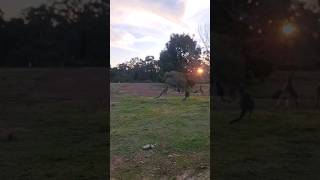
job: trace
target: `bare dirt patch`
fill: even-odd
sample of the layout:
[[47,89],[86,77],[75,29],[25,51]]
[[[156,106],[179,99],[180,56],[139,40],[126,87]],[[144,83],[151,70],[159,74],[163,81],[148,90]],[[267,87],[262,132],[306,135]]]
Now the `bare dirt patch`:
[[110,165],[111,175],[112,175],[114,171],[122,166],[123,166],[124,162],[125,164],[125,160],[124,158],[120,156],[115,155],[113,156],[112,156],[110,161],[111,167]]
[[[159,83],[111,83],[111,95],[112,97],[115,93],[123,95],[143,96],[152,97],[158,96],[165,86],[165,84]],[[184,94],[183,93],[179,93],[173,89],[168,90],[168,96],[184,96]],[[210,94],[209,85],[207,84],[201,84],[202,88],[204,92],[204,95],[208,95]],[[193,89],[195,90],[199,88],[200,84],[197,84]],[[200,95],[194,93],[191,95]]]

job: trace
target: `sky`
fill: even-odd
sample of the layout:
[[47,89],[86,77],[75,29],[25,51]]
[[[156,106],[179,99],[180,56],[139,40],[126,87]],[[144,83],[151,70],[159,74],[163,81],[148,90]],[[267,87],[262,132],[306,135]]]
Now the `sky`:
[[143,59],[147,56],[151,55],[158,59],[161,50],[165,49],[165,43],[168,42],[172,33],[185,33],[191,35],[195,35],[194,38],[199,42],[198,30],[199,26],[206,26],[210,27],[210,0],[110,0],[110,64],[113,67],[120,63],[128,61],[134,57],[139,57]]
[[[210,0],[110,0],[110,24],[110,63],[113,67],[118,64],[129,60],[134,57],[138,57],[143,58],[148,55],[153,55],[157,60],[159,57],[160,51],[164,49],[165,43],[169,41],[170,34],[175,33],[186,33],[191,35],[195,34],[195,39],[200,42],[198,35],[198,26],[207,25],[209,28],[210,20]],[[21,16],[21,10],[33,6],[37,6],[48,1],[46,0],[0,0],[0,8],[4,13],[5,19]]]
[[0,8],[4,13],[4,18],[8,19],[14,17],[20,17],[21,15],[21,10],[27,8],[31,6],[37,6],[41,4],[41,3],[45,3],[48,1],[46,0],[0,0]]

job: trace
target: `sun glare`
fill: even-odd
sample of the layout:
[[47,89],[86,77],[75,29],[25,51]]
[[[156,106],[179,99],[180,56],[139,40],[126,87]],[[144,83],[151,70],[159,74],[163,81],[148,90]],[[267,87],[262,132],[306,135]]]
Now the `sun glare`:
[[285,35],[289,35],[293,33],[295,30],[295,28],[292,24],[288,23],[286,24],[282,27],[282,31]]
[[198,74],[202,74],[203,73],[203,69],[202,68],[198,68],[197,72]]

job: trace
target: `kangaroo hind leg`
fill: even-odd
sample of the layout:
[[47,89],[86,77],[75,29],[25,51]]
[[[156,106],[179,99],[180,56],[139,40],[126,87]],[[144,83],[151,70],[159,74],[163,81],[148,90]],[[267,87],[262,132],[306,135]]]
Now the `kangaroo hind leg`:
[[166,86],[162,91],[159,96],[155,97],[154,99],[161,97],[162,95],[166,95],[168,91],[168,88],[170,87]]

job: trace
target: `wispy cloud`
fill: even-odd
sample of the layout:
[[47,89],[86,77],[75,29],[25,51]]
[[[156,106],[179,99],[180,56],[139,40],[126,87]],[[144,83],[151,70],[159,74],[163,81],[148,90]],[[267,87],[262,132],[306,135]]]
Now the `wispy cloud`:
[[164,47],[169,38],[171,33],[180,33],[197,34],[197,31],[199,24],[209,23],[209,10],[210,0],[143,0],[111,0],[111,29],[110,33],[111,39],[111,64],[115,65],[120,62],[128,60],[132,57],[132,53],[135,52],[137,56],[141,56],[141,58],[148,55],[154,55],[157,59],[160,52]]

